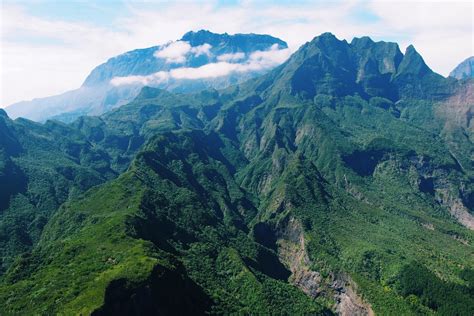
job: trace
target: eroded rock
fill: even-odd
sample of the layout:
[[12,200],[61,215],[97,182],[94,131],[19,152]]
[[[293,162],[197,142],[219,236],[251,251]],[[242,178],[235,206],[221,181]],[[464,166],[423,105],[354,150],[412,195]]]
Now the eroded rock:
[[330,275],[328,280],[323,278],[320,273],[311,269],[311,262],[305,246],[304,230],[300,221],[294,218],[290,218],[282,228],[278,231],[277,244],[278,254],[281,260],[292,273],[290,277],[289,281],[299,288],[308,295],[315,298],[322,294],[332,296],[335,302],[334,309],[338,315],[345,316],[369,316],[374,315],[370,305],[364,302],[360,296],[356,293],[356,284],[352,281],[350,277],[344,274]]

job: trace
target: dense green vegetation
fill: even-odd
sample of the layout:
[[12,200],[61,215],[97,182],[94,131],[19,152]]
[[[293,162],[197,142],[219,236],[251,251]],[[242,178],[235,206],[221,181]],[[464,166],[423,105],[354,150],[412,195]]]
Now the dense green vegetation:
[[[427,306],[442,315],[472,315],[474,312],[474,297],[472,291],[472,287],[463,286],[441,280],[432,272],[423,266],[417,263],[413,263],[402,269],[398,280],[398,284],[400,294],[409,299],[412,303],[414,308],[418,309],[420,305]],[[463,275],[472,274],[472,270],[463,270]]]
[[[288,273],[274,253],[251,240],[246,233],[245,218],[252,214],[241,214],[237,210],[251,207],[251,203],[233,182],[228,170],[219,159],[223,159],[202,133],[168,134],[154,139],[136,159],[130,170],[113,182],[88,192],[84,198],[66,205],[51,219],[38,245],[30,256],[24,257],[16,263],[5,277],[6,284],[12,284],[1,294],[16,309],[9,312],[72,313],[112,313],[123,309],[151,311],[181,310],[189,312],[197,309],[193,299],[198,300],[201,311],[248,313],[252,312],[265,313],[305,314],[321,311],[320,307],[291,285],[281,281]],[[153,291],[171,296],[165,305],[146,298],[149,290],[140,291],[144,286],[151,286]],[[121,303],[122,291],[134,293],[135,299]],[[187,306],[175,296],[188,296]],[[30,306],[28,297],[35,297],[36,304]],[[45,267],[42,263],[46,257],[49,262]],[[62,252],[56,252],[57,247],[62,247]]]
[[430,70],[412,47],[403,55],[395,44],[359,39],[350,44],[325,33],[297,51],[289,61],[263,77],[220,91],[206,91],[193,95],[180,95],[145,87],[135,101],[100,117],[83,117],[68,126],[52,121],[43,125],[0,117],[1,155],[0,180],[14,184],[1,193],[0,238],[4,272],[0,284],[0,302],[5,314],[74,314],[161,313],[312,314],[351,313],[340,302],[349,294],[359,309],[382,315],[473,315],[474,234],[469,227],[474,203],[473,142],[470,127],[446,114],[450,104],[445,100],[470,83],[444,79]]

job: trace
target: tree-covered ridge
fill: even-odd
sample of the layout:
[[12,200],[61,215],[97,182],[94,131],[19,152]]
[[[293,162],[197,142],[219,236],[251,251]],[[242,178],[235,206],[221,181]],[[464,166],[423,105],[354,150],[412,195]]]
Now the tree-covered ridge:
[[[314,313],[323,309],[295,288],[282,281],[289,275],[274,252],[249,239],[246,224],[256,211],[246,194],[235,183],[226,165],[227,161],[216,145],[209,146],[215,139],[200,132],[164,134],[153,139],[137,157],[128,171],[112,182],[89,192],[79,201],[66,204],[49,223],[38,245],[30,256],[23,257],[5,277],[5,283],[10,284],[1,295],[15,308],[8,311],[51,313],[120,313],[126,310],[138,312],[219,312],[300,313]],[[123,300],[123,293],[134,294],[134,298]],[[163,300],[149,299],[150,294],[161,296]],[[30,294],[36,296],[34,305],[29,304]],[[63,251],[55,252],[56,247],[61,247]],[[47,265],[42,264],[46,257],[49,261]],[[68,265],[68,272],[64,271],[64,265]],[[188,297],[179,300],[178,295]],[[235,302],[236,295],[241,298]]]
[[[31,207],[23,219],[12,202],[23,196],[34,202],[37,195],[33,183],[44,176],[31,173],[27,167],[34,159],[41,170],[63,165],[100,175],[95,182],[80,188],[75,177],[64,185],[59,176],[47,179],[72,193],[44,211],[44,230],[40,229],[34,242],[5,250],[18,254],[27,249],[6,272],[0,286],[0,304],[9,313],[81,313],[113,314],[119,312],[167,313],[194,310],[215,313],[309,314],[318,313],[405,315],[415,314],[472,315],[473,221],[474,190],[472,156],[472,131],[464,118],[473,103],[470,83],[445,79],[431,71],[411,46],[403,55],[393,43],[374,42],[367,38],[355,39],[350,44],[326,33],[305,45],[284,64],[263,77],[220,91],[205,91],[192,95],[180,95],[145,87],[133,102],[100,117],[83,117],[69,125],[50,122],[44,125],[21,120],[12,121],[3,115],[3,165],[14,163],[17,168],[5,168],[8,179],[20,179],[18,172],[28,175],[20,190],[8,193],[9,200],[0,220],[11,218],[24,225],[38,212]],[[43,141],[36,148],[28,139]],[[453,113],[453,104],[462,109]]]

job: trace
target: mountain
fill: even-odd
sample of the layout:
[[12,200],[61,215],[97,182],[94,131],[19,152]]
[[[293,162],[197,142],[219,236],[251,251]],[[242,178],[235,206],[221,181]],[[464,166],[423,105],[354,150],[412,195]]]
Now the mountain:
[[458,79],[463,79],[474,78],[474,56],[471,56],[462,62],[455,68],[451,72],[449,76]]
[[133,101],[98,117],[81,117],[69,125],[51,121],[41,124],[0,114],[3,167],[1,175],[9,183],[20,183],[2,196],[3,206],[0,217],[1,251],[9,254],[0,282],[0,302],[5,314],[174,314],[181,313],[214,314],[421,315],[473,315],[474,196],[473,131],[467,116],[474,102],[472,82],[443,77],[433,72],[411,45],[403,54],[395,43],[375,42],[365,36],[347,43],[326,32],[301,47],[287,61],[264,75],[221,90],[205,90],[188,95],[145,86]]
[[[159,46],[134,50],[112,58],[92,70],[80,88],[54,96],[16,103],[7,107],[6,110],[11,118],[22,117],[37,121],[44,121],[51,118],[66,122],[70,122],[82,115],[99,115],[111,109],[127,103],[134,99],[144,85],[151,86],[178,92],[189,92],[202,90],[208,88],[221,88],[238,83],[262,74],[283,62],[287,56],[288,48],[284,41],[267,35],[249,34],[217,34],[202,30],[197,32],[188,32],[180,40]],[[192,77],[185,76],[192,67]]]

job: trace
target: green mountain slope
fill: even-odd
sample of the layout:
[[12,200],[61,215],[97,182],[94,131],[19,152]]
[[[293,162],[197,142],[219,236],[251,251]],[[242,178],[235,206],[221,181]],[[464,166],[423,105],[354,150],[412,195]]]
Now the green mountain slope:
[[[137,157],[129,171],[110,183],[88,192],[82,200],[65,205],[50,221],[38,245],[30,256],[22,258],[5,277],[6,283],[11,284],[2,295],[18,312],[106,314],[123,313],[127,310],[135,312],[211,312],[312,313],[322,309],[305,295],[283,281],[290,274],[278,260],[274,252],[252,241],[247,235],[246,222],[257,212],[252,203],[234,181],[226,166],[226,160],[218,146],[211,146],[213,138],[198,132],[163,135],[153,139]],[[33,296],[35,304],[29,304]]]
[[[68,165],[99,175],[89,186],[79,187],[74,181],[63,184],[60,177],[44,177],[59,187],[75,192],[43,212],[45,225],[31,243],[4,250],[17,255],[26,250],[14,263],[8,262],[0,284],[0,304],[6,313],[122,314],[217,313],[383,315],[473,315],[474,229],[473,133],[468,113],[474,104],[471,82],[444,78],[432,72],[412,46],[403,55],[395,43],[373,42],[368,38],[340,41],[327,32],[306,44],[285,63],[264,76],[221,91],[206,91],[193,95],[179,95],[145,87],[135,101],[100,117],[84,117],[67,126],[52,122],[42,125],[3,117],[3,176],[18,181],[18,189],[3,194],[8,198],[1,218],[21,213],[13,202],[20,196],[34,196],[32,173],[22,161],[35,161],[45,167]],[[39,155],[44,146],[32,147],[27,141],[32,137],[48,140],[54,160]],[[80,143],[80,153],[97,152],[102,159],[82,159],[67,152],[71,142]],[[18,223],[28,224],[29,218],[17,218]],[[37,210],[28,210],[29,216],[36,216]]]

